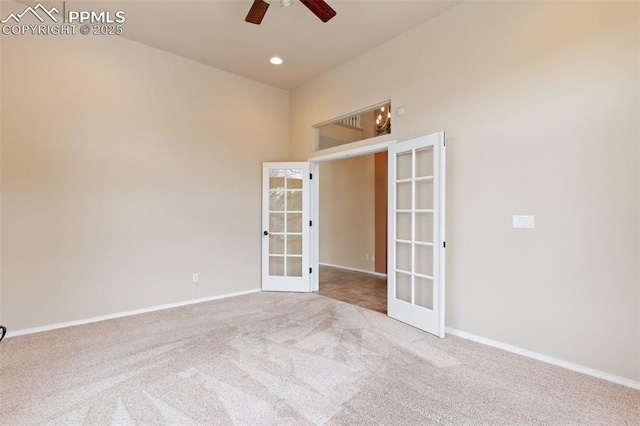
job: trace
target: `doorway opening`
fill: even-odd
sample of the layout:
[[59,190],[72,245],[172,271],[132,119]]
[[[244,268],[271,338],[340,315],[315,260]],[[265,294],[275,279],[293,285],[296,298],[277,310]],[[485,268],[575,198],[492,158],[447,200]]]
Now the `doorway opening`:
[[387,151],[323,162],[318,169],[319,201],[319,294],[331,298],[386,314],[387,308]]
[[[320,230],[322,226],[320,218],[320,165],[324,162],[384,152],[388,154],[387,189],[387,261],[388,267],[387,312],[389,316],[440,337],[444,337],[444,264],[445,258],[444,197],[445,132],[440,132],[397,143],[393,141],[359,145],[349,149],[318,152],[306,162],[263,163],[262,219],[262,290],[270,291],[318,292],[320,283]],[[351,223],[358,223],[361,218],[357,217]]]

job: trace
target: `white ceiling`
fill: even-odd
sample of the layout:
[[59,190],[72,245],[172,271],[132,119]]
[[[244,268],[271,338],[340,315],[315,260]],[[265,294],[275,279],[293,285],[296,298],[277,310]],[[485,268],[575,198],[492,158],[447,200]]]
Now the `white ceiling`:
[[[116,6],[126,12],[126,21],[123,25],[125,37],[229,72],[287,90],[294,88],[446,11],[461,2],[457,0],[433,1],[374,0],[364,1],[334,0],[327,1],[338,13],[329,23],[323,23],[297,0],[289,7],[281,8],[278,0],[273,0],[261,25],[247,24],[244,20],[253,0],[235,0],[229,1],[157,0],[115,1],[81,2],[92,10],[108,5],[104,10],[115,10]],[[276,66],[269,64],[269,58],[276,55],[285,60],[284,65]],[[67,1],[68,5],[80,2]]]

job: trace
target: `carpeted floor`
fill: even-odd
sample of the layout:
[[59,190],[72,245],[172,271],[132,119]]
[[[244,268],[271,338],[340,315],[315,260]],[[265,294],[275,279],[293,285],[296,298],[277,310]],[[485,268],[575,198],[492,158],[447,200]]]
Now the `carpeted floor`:
[[258,293],[234,298],[9,339],[0,343],[0,425],[207,424],[268,425],[343,424],[347,425],[482,424],[625,424],[640,425],[640,392],[458,338],[438,339],[391,319],[385,315],[313,294]]

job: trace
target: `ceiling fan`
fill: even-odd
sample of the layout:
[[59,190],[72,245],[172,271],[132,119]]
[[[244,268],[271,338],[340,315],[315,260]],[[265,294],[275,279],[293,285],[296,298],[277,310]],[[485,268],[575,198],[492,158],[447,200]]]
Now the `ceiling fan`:
[[[336,11],[332,8],[323,0],[299,0],[304,5],[321,20],[326,23],[336,15]],[[244,21],[258,25],[259,25],[264,17],[270,4],[269,0],[254,0],[254,1]],[[281,0],[281,6],[288,6],[292,4],[294,0]]]

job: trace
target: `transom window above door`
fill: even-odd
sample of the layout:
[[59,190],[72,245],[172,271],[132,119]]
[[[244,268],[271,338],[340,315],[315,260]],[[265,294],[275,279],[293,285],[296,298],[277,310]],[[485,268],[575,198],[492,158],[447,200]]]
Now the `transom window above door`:
[[391,101],[386,101],[381,103],[356,112],[345,115],[314,126],[316,130],[316,141],[315,150],[323,150],[346,144],[389,134],[391,133]]

